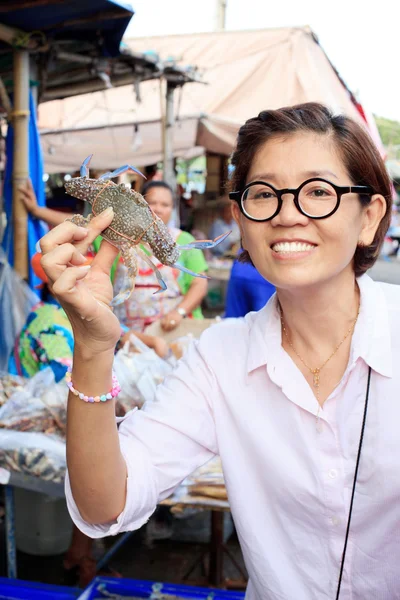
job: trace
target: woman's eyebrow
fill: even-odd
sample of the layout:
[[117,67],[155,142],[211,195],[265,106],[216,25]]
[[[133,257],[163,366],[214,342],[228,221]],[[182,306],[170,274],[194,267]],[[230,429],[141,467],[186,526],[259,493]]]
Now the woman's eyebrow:
[[[305,178],[304,180],[315,177],[332,177],[336,179],[339,179],[337,175],[333,172],[324,168],[323,170],[319,170],[307,171],[301,173],[301,177]],[[264,172],[262,173],[258,173],[251,177],[251,181],[261,180],[267,182],[276,182],[279,178],[272,173],[268,172]]]

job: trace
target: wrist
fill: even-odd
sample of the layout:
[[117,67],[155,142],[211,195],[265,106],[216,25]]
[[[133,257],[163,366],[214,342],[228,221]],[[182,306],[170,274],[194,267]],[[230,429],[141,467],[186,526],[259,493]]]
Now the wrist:
[[186,309],[182,307],[178,307],[176,310],[179,315],[183,318],[185,318],[187,317],[187,313]]
[[40,219],[42,218],[42,211],[40,206],[37,205],[33,207],[32,208],[30,211],[31,215],[35,218]]
[[111,369],[114,359],[115,347],[103,350],[97,350],[75,341],[73,357],[74,365],[83,365],[87,368],[94,368],[98,369],[100,365],[105,366],[110,365]]

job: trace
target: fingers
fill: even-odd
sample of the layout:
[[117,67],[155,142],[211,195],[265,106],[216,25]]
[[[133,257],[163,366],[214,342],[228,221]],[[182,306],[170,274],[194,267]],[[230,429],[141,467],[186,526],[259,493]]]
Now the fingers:
[[40,247],[43,254],[47,254],[53,250],[58,246],[67,243],[79,242],[86,238],[88,234],[88,230],[86,228],[80,227],[68,221],[66,221],[54,228],[40,240]]
[[53,229],[40,240],[40,246],[43,254],[48,253],[61,244],[69,243],[73,243],[79,252],[86,254],[89,246],[100,233],[110,225],[114,214],[111,207],[96,217],[91,220],[87,228],[80,227],[69,221],[64,222]]
[[46,274],[51,281],[56,281],[62,273],[70,264],[79,266],[83,264],[87,259],[80,253],[73,244],[67,243],[56,247],[52,252],[44,255],[41,260],[41,265]]
[[81,318],[90,321],[94,319],[99,309],[99,303],[92,295],[85,285],[81,285],[82,280],[88,275],[91,265],[76,267],[70,267],[64,270],[52,287],[52,292],[61,300],[63,305],[67,305],[75,310]]

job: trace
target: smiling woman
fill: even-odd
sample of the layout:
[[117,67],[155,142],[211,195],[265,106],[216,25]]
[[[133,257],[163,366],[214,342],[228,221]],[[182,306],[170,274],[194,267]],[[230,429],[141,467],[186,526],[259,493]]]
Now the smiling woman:
[[[236,201],[244,214],[250,219],[266,221],[274,218],[281,210],[284,195],[292,195],[297,210],[308,218],[323,219],[330,217],[338,210],[344,194],[358,195],[360,205],[365,207],[369,204],[374,191],[381,194],[386,202],[386,209],[371,243],[365,244],[360,239],[354,249],[354,269],[357,276],[366,272],[376,261],[390,222],[392,196],[390,179],[378,152],[365,130],[352,120],[342,115],[334,116],[323,106],[313,103],[276,111],[264,111],[257,117],[249,120],[239,131],[237,148],[232,157],[232,163],[235,167],[231,186],[235,191],[230,194],[231,199]],[[288,175],[290,171],[286,163],[288,147],[287,141],[304,153],[303,161],[305,169],[297,174],[303,181],[297,189],[276,190],[273,185],[282,180],[282,174]],[[272,170],[268,153],[274,153],[280,146],[283,151],[285,163],[278,165],[278,172]],[[268,198],[268,210],[258,202],[254,202],[256,195],[261,193],[264,199]],[[240,255],[243,262],[252,262],[247,250]],[[328,166],[336,163],[336,172]],[[312,171],[306,168],[311,163]],[[342,180],[346,185],[338,185]]]
[[[266,279],[276,286],[276,293],[261,310],[211,327],[190,347],[174,373],[158,388],[155,401],[126,417],[117,430],[112,401],[89,404],[70,394],[68,413],[67,452],[69,477],[65,486],[69,510],[79,528],[93,538],[141,527],[163,499],[192,471],[216,454],[221,456],[230,505],[249,574],[246,600],[396,599],[400,588],[398,534],[400,527],[400,438],[397,427],[400,420],[400,370],[392,367],[400,363],[400,288],[372,281],[365,272],[376,259],[390,219],[391,189],[382,160],[364,130],[346,116],[335,116],[320,104],[306,104],[272,111],[265,111],[242,126],[234,155],[233,214],[239,226],[246,255]],[[91,221],[87,235],[71,223],[58,226],[40,242],[45,254],[43,266],[74,327],[75,351],[72,379],[84,395],[104,393],[112,384],[112,356],[119,323],[107,306],[112,296],[108,272],[115,256],[106,245],[95,258],[88,274],[81,271],[70,248],[84,253],[91,240],[109,223],[104,213]]]

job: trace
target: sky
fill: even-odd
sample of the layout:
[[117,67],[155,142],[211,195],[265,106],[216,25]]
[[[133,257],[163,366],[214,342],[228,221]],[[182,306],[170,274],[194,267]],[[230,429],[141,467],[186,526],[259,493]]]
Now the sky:
[[[396,0],[363,1],[357,0],[250,0],[227,0],[226,30],[246,30],[266,28],[309,25],[317,36],[322,47],[348,87],[354,92],[365,108],[376,115],[400,121],[400,24],[395,10]],[[204,32],[215,30],[217,0],[136,0],[129,0],[136,11],[124,37],[132,38],[146,36]]]

